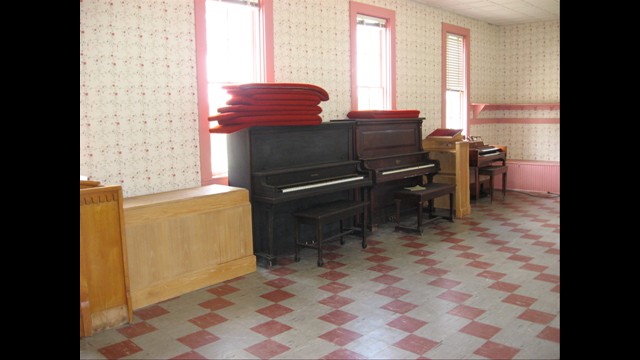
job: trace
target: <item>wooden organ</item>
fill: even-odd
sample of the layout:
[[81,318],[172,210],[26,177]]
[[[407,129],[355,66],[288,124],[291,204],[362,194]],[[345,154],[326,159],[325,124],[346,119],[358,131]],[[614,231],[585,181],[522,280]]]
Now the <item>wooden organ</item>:
[[[439,183],[456,184],[456,189],[454,201],[455,215],[456,218],[461,218],[471,213],[470,198],[469,171],[469,143],[464,140],[460,130],[456,129],[437,129],[422,140],[422,145],[425,150],[429,152],[431,158],[439,161],[441,170],[434,179],[434,183]],[[435,198],[435,208],[446,208],[449,206],[447,198]]]

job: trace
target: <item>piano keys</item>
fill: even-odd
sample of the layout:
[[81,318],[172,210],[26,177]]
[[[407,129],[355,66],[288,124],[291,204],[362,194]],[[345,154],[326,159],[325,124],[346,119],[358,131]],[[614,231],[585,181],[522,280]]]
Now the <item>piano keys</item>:
[[[360,160],[355,159],[353,140],[354,123],[324,124],[310,126],[286,126],[252,127],[228,135],[227,142],[229,162],[229,185],[249,189],[252,206],[254,252],[260,265],[267,267],[277,264],[277,257],[294,254],[294,220],[293,213],[338,200],[368,198],[368,188],[372,183],[370,172],[362,169]],[[313,237],[312,229],[305,227],[301,229],[301,236]],[[325,230],[335,232],[335,228],[328,225]]]
[[423,176],[427,176],[427,182],[431,182],[434,175],[440,171],[440,163],[436,160],[430,159],[428,151],[424,151],[422,147],[422,122],[424,118],[397,118],[393,119],[367,119],[345,120],[332,120],[330,123],[355,122],[355,137],[354,141],[356,156],[362,163],[362,169],[372,171],[372,186],[370,192],[370,218],[372,222],[372,228],[393,218],[395,214],[394,192],[404,187],[411,187],[424,184]]

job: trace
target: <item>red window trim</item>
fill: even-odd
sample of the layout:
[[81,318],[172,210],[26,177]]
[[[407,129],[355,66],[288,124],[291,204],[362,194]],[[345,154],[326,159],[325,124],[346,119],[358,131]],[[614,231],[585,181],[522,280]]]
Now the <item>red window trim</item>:
[[[207,51],[206,42],[206,21],[205,4],[206,0],[194,0],[195,32],[196,60],[197,84],[198,114],[200,158],[200,163],[201,185],[220,184],[228,184],[227,176],[213,176],[211,164],[211,148],[208,117],[209,112],[208,99],[208,90],[206,66],[206,55]],[[266,82],[274,82],[273,29],[273,0],[259,0],[262,18],[264,22],[264,33],[260,35],[264,37],[265,49]]]
[[351,110],[358,110],[357,83],[357,38],[356,34],[357,16],[359,14],[386,19],[388,26],[390,37],[390,62],[391,72],[390,76],[391,82],[391,109],[396,109],[396,64],[395,31],[395,11],[371,5],[350,1],[350,34],[351,68]]

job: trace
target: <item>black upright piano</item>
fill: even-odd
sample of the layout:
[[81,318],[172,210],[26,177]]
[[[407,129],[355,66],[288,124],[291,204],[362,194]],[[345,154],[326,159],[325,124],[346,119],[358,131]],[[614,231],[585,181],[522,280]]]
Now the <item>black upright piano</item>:
[[372,226],[389,221],[395,215],[394,192],[399,189],[423,184],[423,176],[427,176],[427,181],[431,182],[434,175],[440,171],[440,164],[438,160],[429,158],[429,152],[422,149],[422,122],[425,118],[399,118],[395,119],[369,119],[347,120],[333,120],[332,123],[355,121],[355,149],[357,157],[362,163],[363,169],[372,171],[372,178],[373,182],[370,192],[370,210]]
[[[253,236],[254,251],[260,265],[267,267],[277,264],[277,257],[283,255],[292,255],[294,251],[294,218],[292,213],[337,200],[348,199],[364,199],[368,197],[366,191],[372,182],[370,172],[362,169],[360,160],[355,159],[353,141],[354,122],[345,122],[340,124],[328,123],[310,126],[283,126],[253,127],[229,134],[227,140],[229,167],[229,185],[249,189],[252,208]],[[335,231],[331,226],[327,226],[325,232]],[[302,236],[313,236],[312,231],[306,235],[303,231]]]

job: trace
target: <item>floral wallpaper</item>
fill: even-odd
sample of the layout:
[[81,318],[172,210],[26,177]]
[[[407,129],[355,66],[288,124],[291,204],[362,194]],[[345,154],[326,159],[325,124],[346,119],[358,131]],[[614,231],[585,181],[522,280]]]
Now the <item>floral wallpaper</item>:
[[[358,2],[395,10],[396,14],[396,85],[398,109],[418,109],[424,118],[423,131],[426,135],[441,125],[441,29],[442,21],[471,29],[472,46],[471,67],[471,92],[478,92],[480,97],[494,99],[498,40],[499,28],[495,26],[434,8],[409,0],[362,0]],[[322,86],[329,92],[331,99],[322,103],[324,121],[345,118],[350,109],[350,55],[349,0],[274,0],[274,46],[275,80],[283,82],[309,82]]]
[[[560,102],[560,46],[560,21],[552,21],[499,27],[498,49],[496,58],[499,65],[496,78],[496,96],[494,101],[498,103],[533,103]],[[471,134],[481,136],[486,144],[508,145],[508,158],[512,159],[560,161],[560,124],[483,124],[472,126]],[[560,119],[560,110],[508,110],[504,111],[481,111],[479,118],[545,118]],[[489,102],[472,92],[472,101]]]
[[[193,4],[193,0],[84,0],[80,5],[80,173],[107,184],[122,184],[125,197],[192,187],[200,185],[200,174]],[[471,102],[524,101],[559,101],[559,72],[554,59],[559,56],[559,23],[545,23],[500,27],[450,13],[409,0],[363,0],[359,2],[396,10],[397,109],[419,109],[424,118],[423,133],[427,134],[441,125],[441,22],[445,22],[471,29]],[[324,88],[330,93],[330,100],[322,103],[324,121],[345,118],[350,106],[349,0],[273,0],[275,81],[312,83]],[[547,135],[544,131],[518,131],[514,129],[510,142],[527,144],[524,148],[546,147]],[[481,125],[473,132],[491,132],[493,128]],[[523,156],[539,156],[530,152],[522,151]]]
[[499,28],[499,39],[498,58],[500,66],[497,96],[497,102],[504,103],[560,102],[560,21],[551,21],[517,25],[503,26]]
[[80,173],[106,184],[122,185],[124,197],[200,186],[196,85],[193,1],[176,0],[138,1],[124,0],[84,0],[80,5]]

